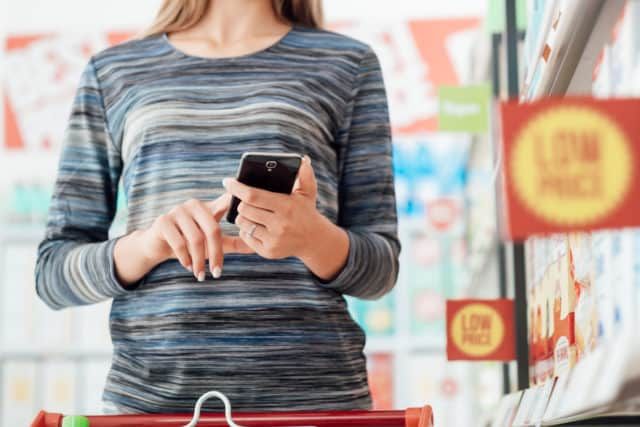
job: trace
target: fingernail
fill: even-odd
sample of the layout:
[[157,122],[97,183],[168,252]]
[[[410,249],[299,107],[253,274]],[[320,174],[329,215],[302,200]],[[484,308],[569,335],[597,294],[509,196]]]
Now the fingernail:
[[197,276],[198,283],[199,282],[203,282],[205,278],[205,274],[204,271],[200,271]]
[[229,180],[229,178],[225,178],[222,180],[222,184],[224,188],[227,188]]
[[193,268],[191,266],[187,266],[186,269],[191,272],[193,272]]
[[309,165],[311,162],[311,160],[309,156],[307,155],[305,155],[304,158]]
[[212,272],[213,277],[217,279],[221,277],[222,270],[221,269],[219,266],[215,266]]

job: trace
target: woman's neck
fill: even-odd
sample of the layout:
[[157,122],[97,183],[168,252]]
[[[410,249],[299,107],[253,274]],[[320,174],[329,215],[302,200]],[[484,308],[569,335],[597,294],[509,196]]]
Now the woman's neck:
[[214,44],[222,46],[232,44],[243,40],[273,36],[286,32],[289,25],[279,20],[273,8],[271,0],[210,0],[208,9],[202,19],[191,28],[182,34],[191,38],[205,38]]

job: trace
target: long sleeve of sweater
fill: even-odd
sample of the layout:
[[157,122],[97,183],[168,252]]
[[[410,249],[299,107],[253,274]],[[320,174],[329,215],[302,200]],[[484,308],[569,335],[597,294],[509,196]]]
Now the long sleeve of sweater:
[[348,233],[350,245],[346,264],[336,278],[323,285],[349,295],[366,299],[377,299],[390,291],[394,286],[398,277],[400,245],[397,235],[397,220],[392,163],[392,146],[389,116],[384,82],[378,58],[369,48],[360,62],[360,68],[354,82],[352,100],[350,106],[351,113],[345,123],[339,137],[340,144],[342,148],[341,161],[342,172],[339,187],[340,204],[339,223]]
[[47,221],[45,236],[39,245],[35,270],[36,288],[38,296],[49,306],[55,309],[98,302],[128,292],[117,280],[114,269],[113,248],[117,238],[109,239],[108,232],[115,214],[116,207],[117,187],[121,169],[120,154],[115,150],[107,127],[101,90],[92,60],[84,70],[73,102],[71,114],[66,129]]

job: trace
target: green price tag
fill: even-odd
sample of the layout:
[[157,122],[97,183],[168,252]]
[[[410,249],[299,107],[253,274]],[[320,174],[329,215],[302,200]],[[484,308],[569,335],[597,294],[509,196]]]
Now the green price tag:
[[489,83],[480,85],[466,86],[440,86],[438,93],[439,97],[439,130],[443,131],[458,132],[483,133],[487,132],[489,123],[489,106],[491,95]]

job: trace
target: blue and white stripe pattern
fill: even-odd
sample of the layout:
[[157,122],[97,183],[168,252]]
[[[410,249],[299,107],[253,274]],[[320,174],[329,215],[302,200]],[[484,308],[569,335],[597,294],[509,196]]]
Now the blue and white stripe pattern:
[[[202,58],[180,52],[163,35],[134,40],[107,49],[91,57],[81,78],[66,133],[45,236],[39,247],[35,274],[38,295],[54,310],[113,298],[110,323],[114,355],[104,394],[105,404],[122,412],[188,412],[199,395],[214,387],[229,396],[236,410],[367,409],[371,403],[363,352],[364,334],[348,313],[343,294],[374,300],[391,290],[397,278],[399,250],[391,154],[391,139],[385,89],[378,59],[369,45],[332,32],[296,26],[279,41],[259,52],[231,58]],[[347,264],[333,281],[320,281],[297,259],[266,260],[257,255],[226,255],[222,278],[215,280],[209,274],[201,284],[174,259],[156,266],[132,288],[125,289],[114,275],[113,246],[118,237],[110,238],[108,232],[115,213],[118,187],[121,178],[128,206],[127,232],[148,227],[157,216],[189,198],[211,200],[223,193],[222,177],[234,176],[242,153],[248,151],[282,151],[309,154],[318,180],[318,210],[348,231],[350,246]],[[223,221],[223,231],[236,234],[235,227]],[[214,401],[204,409],[221,410]]]

